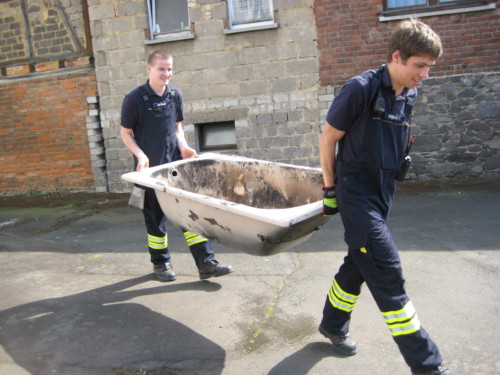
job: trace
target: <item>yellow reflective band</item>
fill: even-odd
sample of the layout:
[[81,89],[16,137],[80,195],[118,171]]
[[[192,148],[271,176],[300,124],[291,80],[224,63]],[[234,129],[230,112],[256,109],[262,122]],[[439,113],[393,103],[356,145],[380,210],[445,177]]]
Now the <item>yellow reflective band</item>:
[[148,234],[148,246],[153,249],[160,250],[166,249],[168,246],[167,234],[165,237],[159,237]]
[[415,316],[412,320],[406,323],[390,325],[389,327],[390,331],[393,336],[397,336],[410,334],[416,332],[420,330],[420,324],[419,320],[417,316]]
[[349,313],[353,310],[358,299],[360,295],[354,295],[346,292],[342,290],[335,279],[334,279],[331,287],[328,294],[329,300],[333,307],[345,311]]
[[184,234],[186,241],[189,247],[190,246],[195,245],[195,244],[202,243],[207,241],[207,239],[201,236],[188,231],[186,232],[184,232]]
[[361,252],[366,254],[367,252],[366,248],[364,247],[360,248],[360,250]]
[[390,324],[400,322],[407,321],[413,317],[416,313],[416,311],[411,301],[408,301],[405,306],[401,309],[396,311],[382,312],[382,314],[387,324]]
[[406,305],[401,309],[396,311],[382,312],[382,314],[393,336],[397,336],[401,335],[410,334],[420,330],[420,323],[414,307],[411,301],[408,301]]

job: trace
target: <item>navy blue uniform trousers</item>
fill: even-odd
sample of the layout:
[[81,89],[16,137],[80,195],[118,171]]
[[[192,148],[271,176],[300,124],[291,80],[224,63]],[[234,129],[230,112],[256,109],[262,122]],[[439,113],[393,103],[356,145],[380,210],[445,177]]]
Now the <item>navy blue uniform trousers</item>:
[[[167,238],[167,233],[166,218],[159,203],[154,190],[146,188],[145,195],[144,207],[143,211],[148,237],[154,236],[160,238]],[[198,268],[210,262],[215,261],[215,256],[210,242],[202,237],[191,233],[180,227],[183,232],[192,255]],[[171,260],[171,256],[168,247],[160,248],[155,248],[151,246],[151,241],[148,240],[149,243],[148,247],[152,264],[163,264]],[[197,239],[194,244],[190,244],[189,236]]]
[[338,272],[335,276],[324,307],[322,325],[331,334],[348,334],[351,313],[361,292],[361,286],[365,282],[380,310],[388,327],[406,362],[413,372],[425,371],[437,367],[442,361],[438,348],[421,326],[414,308],[406,293],[399,254],[385,221],[392,201],[392,191],[388,190],[388,200],[382,200],[376,197],[378,188],[372,183],[367,185],[363,179],[370,173],[345,173],[343,178],[337,179],[336,190],[340,212],[346,231],[346,240],[349,245],[349,250]]

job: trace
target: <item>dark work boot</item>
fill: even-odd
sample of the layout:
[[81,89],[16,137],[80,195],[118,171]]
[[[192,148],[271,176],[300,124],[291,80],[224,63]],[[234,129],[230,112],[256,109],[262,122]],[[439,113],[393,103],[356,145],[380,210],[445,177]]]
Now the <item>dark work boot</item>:
[[320,324],[319,328],[319,332],[324,336],[329,339],[337,352],[338,353],[345,356],[351,356],[357,354],[357,347],[354,341],[348,337],[350,335],[336,335],[328,333]]
[[434,369],[424,372],[412,373],[412,375],[459,375],[458,373],[447,369],[443,364],[440,365]]
[[233,268],[229,265],[225,266],[219,264],[215,260],[206,264],[199,268],[199,276],[201,280],[204,280],[213,277],[218,277],[226,275],[234,272]]
[[153,268],[154,272],[160,281],[167,282],[176,280],[176,275],[173,270],[171,263],[172,262],[166,262],[165,264],[161,264],[153,265]]

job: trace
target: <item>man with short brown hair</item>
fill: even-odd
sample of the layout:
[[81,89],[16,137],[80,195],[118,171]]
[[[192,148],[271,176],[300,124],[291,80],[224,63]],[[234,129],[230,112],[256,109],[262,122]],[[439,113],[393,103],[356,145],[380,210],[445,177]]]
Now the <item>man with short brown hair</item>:
[[[129,93],[123,100],[121,115],[122,122],[121,137],[125,145],[134,155],[134,163],[136,171],[186,158],[197,157],[197,152],[187,144],[182,126],[183,116],[183,96],[179,89],[169,84],[173,71],[173,58],[167,51],[155,50],[149,54],[147,68],[149,79],[144,85],[138,87]],[[154,271],[160,281],[172,281],[176,279],[171,263],[167,237],[166,218],[157,199],[154,189],[145,188],[143,212],[148,236],[148,246]],[[207,279],[214,276],[222,276],[233,272],[232,266],[221,266],[216,259],[210,241],[199,235],[183,229],[184,235],[199,271],[200,279]]]
[[393,200],[396,180],[402,180],[411,160],[408,156],[413,139],[409,137],[412,110],[417,93],[416,88],[429,75],[429,71],[442,52],[441,39],[428,25],[415,20],[401,22],[393,33],[389,42],[388,63],[378,69],[364,72],[348,81],[334,100],[329,110],[320,143],[320,158],[324,182],[324,215],[331,215],[340,212],[344,227],[348,253],[334,278],[332,285],[326,299],[319,331],[330,340],[338,352],[347,356],[356,354],[357,348],[353,340],[349,338],[349,327],[351,314],[360,295],[362,283],[366,282],[399,349],[414,375],[457,375],[442,365],[442,358],[436,345],[421,326],[414,307],[406,293],[399,254],[386,224],[387,217]]

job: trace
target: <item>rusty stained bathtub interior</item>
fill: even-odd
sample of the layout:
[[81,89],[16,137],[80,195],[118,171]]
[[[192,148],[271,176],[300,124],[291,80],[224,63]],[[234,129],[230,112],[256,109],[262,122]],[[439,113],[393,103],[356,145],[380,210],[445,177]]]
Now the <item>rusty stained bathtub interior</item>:
[[285,209],[312,203],[322,199],[320,187],[322,183],[322,177],[320,173],[311,173],[311,171],[280,164],[270,164],[263,167],[262,163],[252,160],[235,163],[230,161],[211,159],[198,159],[190,163],[180,164],[176,169],[163,169],[153,173],[152,177],[164,182],[173,187],[183,190],[239,204],[262,209]]

